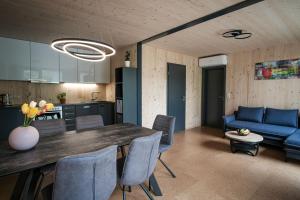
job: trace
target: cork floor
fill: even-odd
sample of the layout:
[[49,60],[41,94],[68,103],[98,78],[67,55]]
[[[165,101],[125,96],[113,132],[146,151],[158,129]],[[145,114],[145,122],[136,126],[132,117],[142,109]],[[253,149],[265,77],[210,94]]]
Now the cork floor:
[[[161,163],[158,163],[155,173],[163,193],[163,197],[155,197],[155,199],[172,200],[271,200],[295,200],[300,199],[300,162],[294,161],[284,162],[284,151],[268,147],[261,147],[258,156],[254,157],[238,153],[231,153],[229,147],[229,141],[223,138],[220,130],[208,128],[194,128],[181,133],[176,134],[174,147],[161,158],[176,172],[177,178],[172,178],[164,168]],[[6,177],[0,179],[0,199],[3,200],[7,199],[14,185],[15,177]],[[142,200],[147,198],[139,187],[133,187],[133,191],[127,194],[127,200]],[[118,187],[112,195],[111,200],[122,200],[121,191]]]

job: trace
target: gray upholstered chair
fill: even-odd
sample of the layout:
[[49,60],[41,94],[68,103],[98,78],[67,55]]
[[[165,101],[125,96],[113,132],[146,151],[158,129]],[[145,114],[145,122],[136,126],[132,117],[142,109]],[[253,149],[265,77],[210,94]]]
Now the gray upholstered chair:
[[50,136],[58,134],[62,134],[66,132],[66,128],[65,121],[62,119],[54,119],[52,120],[37,120],[32,122],[31,125],[35,127],[38,130],[41,137],[46,136]]
[[126,192],[125,190],[126,186],[130,187],[139,185],[144,191],[150,199],[154,199],[153,198],[145,186],[144,183],[153,173],[157,162],[159,145],[162,133],[160,131],[149,136],[137,138],[132,141],[129,147],[128,153],[123,164],[123,159],[119,159],[119,167],[120,183],[123,187],[123,200],[127,199],[126,198]]
[[104,126],[104,124],[103,119],[101,115],[89,115],[85,116],[82,116],[76,117],[76,131],[79,132],[87,130],[90,130],[97,129]]
[[[40,135],[40,137],[53,136],[53,135],[62,134],[66,132],[66,128],[65,121],[62,119],[55,119],[51,120],[36,120],[31,123],[31,125],[37,129]],[[50,164],[50,165],[45,166],[40,169],[40,175],[39,180],[37,186],[37,188],[34,199],[38,199],[38,196],[40,192],[42,185],[44,179],[46,175],[50,174],[55,169],[55,165],[54,164]]]
[[42,191],[44,199],[61,200],[108,200],[116,186],[117,178],[116,160],[117,152],[117,145],[111,146],[101,150],[94,152],[77,155],[66,157],[58,161],[56,167],[54,184],[49,185]]
[[154,122],[152,129],[159,131],[162,131],[162,136],[159,148],[159,160],[169,172],[172,176],[174,179],[176,176],[163,160],[161,158],[162,153],[163,153],[170,149],[173,143],[174,134],[175,124],[175,117],[162,115],[157,115]]

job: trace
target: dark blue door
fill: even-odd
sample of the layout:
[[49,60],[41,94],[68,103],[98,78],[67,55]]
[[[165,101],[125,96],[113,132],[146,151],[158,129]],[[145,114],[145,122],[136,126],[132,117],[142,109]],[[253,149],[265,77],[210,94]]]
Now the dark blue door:
[[186,91],[186,67],[183,65],[168,63],[168,77],[167,88],[168,86],[167,93],[167,114],[171,116],[176,116],[175,131],[177,131],[185,130],[185,113]]

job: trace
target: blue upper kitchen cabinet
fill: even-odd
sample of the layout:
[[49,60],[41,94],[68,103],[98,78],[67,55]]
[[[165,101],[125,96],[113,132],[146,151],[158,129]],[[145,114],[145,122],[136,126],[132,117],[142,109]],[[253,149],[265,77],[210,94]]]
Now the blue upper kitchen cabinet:
[[31,42],[31,81],[36,82],[54,83],[58,83],[59,81],[59,56],[58,52],[54,51],[48,44],[43,44],[39,43]]
[[99,62],[95,62],[95,82],[98,83],[110,83],[110,57],[105,57],[107,58],[103,61]]
[[78,78],[77,61],[78,63],[77,59],[70,56],[66,54],[60,53],[59,54],[60,72],[60,82],[67,83],[76,83],[78,82]]
[[0,71],[1,69],[0,78],[2,80],[15,80],[26,81],[30,80],[30,42],[26,41],[0,37]]
[[[92,62],[78,59],[78,82],[81,83],[95,83],[95,62]],[[78,52],[80,53],[84,53],[88,54],[91,53],[90,51],[81,49],[77,49]]]

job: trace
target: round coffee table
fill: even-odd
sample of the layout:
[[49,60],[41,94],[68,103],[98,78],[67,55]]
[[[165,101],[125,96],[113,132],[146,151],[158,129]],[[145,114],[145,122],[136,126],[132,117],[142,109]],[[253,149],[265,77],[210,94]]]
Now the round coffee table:
[[234,153],[238,151],[246,153],[253,156],[256,156],[259,150],[259,142],[260,144],[263,140],[263,137],[260,135],[254,133],[250,133],[246,136],[242,136],[238,135],[237,131],[227,131],[225,134],[226,137],[230,139],[230,141],[231,151]]

